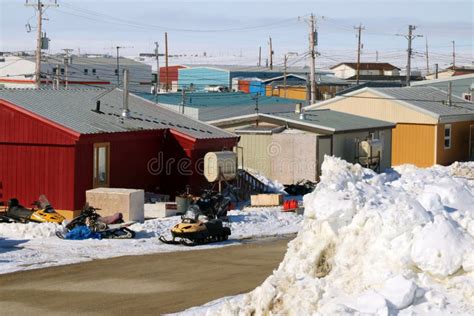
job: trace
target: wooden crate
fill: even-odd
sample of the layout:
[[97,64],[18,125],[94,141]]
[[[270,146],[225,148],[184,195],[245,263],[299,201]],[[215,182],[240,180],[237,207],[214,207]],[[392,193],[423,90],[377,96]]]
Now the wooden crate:
[[251,206],[277,206],[282,205],[283,201],[283,195],[281,194],[260,194],[256,195],[251,195]]

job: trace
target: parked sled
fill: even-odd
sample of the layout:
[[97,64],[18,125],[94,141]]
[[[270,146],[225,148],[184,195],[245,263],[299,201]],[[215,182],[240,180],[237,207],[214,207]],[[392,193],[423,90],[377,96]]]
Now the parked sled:
[[[113,239],[129,239],[135,237],[135,232],[127,227],[135,223],[133,222],[124,222],[122,213],[117,213],[111,216],[106,217],[102,217],[97,213],[97,209],[91,206],[87,205],[82,210],[80,215],[76,217],[66,225],[67,232],[71,232],[75,227],[82,226],[87,226],[93,234],[100,234],[100,238]],[[55,234],[60,238],[65,239],[68,235],[59,231]]]
[[0,222],[21,223],[35,222],[40,223],[47,222],[61,224],[65,219],[65,217],[58,213],[51,205],[45,195],[41,195],[38,200],[32,203],[33,207],[30,209],[23,206],[19,203],[18,199],[14,198],[10,199],[8,202],[6,210],[3,214],[0,214]]

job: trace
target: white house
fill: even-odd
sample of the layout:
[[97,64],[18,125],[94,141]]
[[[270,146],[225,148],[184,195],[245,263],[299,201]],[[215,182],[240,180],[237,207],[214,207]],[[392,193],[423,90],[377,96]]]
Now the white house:
[[[42,57],[41,68],[41,81],[44,86],[53,86],[53,82],[57,79],[57,72],[56,70],[59,66],[59,84],[65,86],[66,80],[69,86],[100,86],[105,87],[117,85],[118,80],[122,81],[122,73],[123,69],[129,69],[129,74],[130,90],[144,92],[149,92],[152,79],[152,73],[151,66],[126,58],[119,58],[119,69],[117,69],[117,59],[113,57],[100,56],[96,57],[92,56],[79,56],[73,55],[68,58],[68,61],[64,55],[46,55]],[[35,56],[31,55],[11,55],[7,56],[0,56],[0,87],[13,88],[31,88],[35,86]]]
[[[360,62],[359,75],[362,76],[400,76],[400,69],[388,63],[372,63]],[[344,62],[336,65],[330,68],[334,72],[335,76],[344,79],[355,79],[357,72],[357,63],[348,62]]]

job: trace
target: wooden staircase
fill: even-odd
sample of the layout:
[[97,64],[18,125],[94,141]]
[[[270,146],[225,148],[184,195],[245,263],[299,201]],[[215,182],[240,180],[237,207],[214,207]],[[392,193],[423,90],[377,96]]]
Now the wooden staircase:
[[269,192],[268,187],[262,182],[246,170],[244,169],[238,169],[236,178],[235,182],[236,190],[238,194],[238,198],[241,200],[246,200],[250,199],[250,195],[254,194],[265,193]]

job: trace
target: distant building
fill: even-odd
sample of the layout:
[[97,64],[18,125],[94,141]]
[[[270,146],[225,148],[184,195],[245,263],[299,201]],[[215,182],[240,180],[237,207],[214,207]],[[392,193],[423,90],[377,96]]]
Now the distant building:
[[[187,67],[180,65],[175,65],[171,66],[165,67],[160,67],[159,74],[159,86],[160,91],[164,91],[177,92],[178,90],[178,70]],[[155,70],[153,73],[153,84],[155,84],[157,77],[157,73]],[[154,86],[152,90],[154,92]]]
[[[123,57],[119,58],[119,69],[117,69],[117,59],[113,57],[95,56],[81,56],[71,55],[68,60],[62,55],[44,55],[41,65],[41,82],[44,87],[53,87],[53,83],[57,80],[57,69],[59,69],[59,78],[60,86],[64,86],[67,80],[68,86],[72,87],[85,86],[90,86],[111,87],[117,85],[117,78],[121,80],[124,68],[129,70],[130,91],[150,91],[152,76],[151,66]],[[0,58],[0,86],[8,88],[31,88],[35,86],[35,56],[20,56],[11,55]]]
[[472,97],[474,90],[474,71],[472,74],[458,75],[444,78],[428,80],[418,81],[411,84],[413,86],[429,86],[437,88],[446,92],[448,92],[449,87],[449,83],[451,83],[451,88],[452,94],[462,98],[469,101],[474,101]]
[[440,71],[437,72],[439,73],[431,73],[426,76],[427,79],[440,79],[469,74],[474,74],[474,63],[473,65],[459,66],[454,67],[452,66]]
[[[236,91],[238,90],[238,80],[244,78],[249,78],[268,79],[284,75],[284,71],[283,67],[273,67],[272,71],[268,68],[252,66],[224,65],[187,65],[189,68],[178,69],[178,89],[185,89],[197,91],[204,91],[206,87],[213,86],[221,86]],[[287,73],[302,75],[306,76],[310,68],[294,67],[287,67]]]
[[[160,105],[177,112],[183,113],[193,118],[207,122],[229,117],[253,114],[257,112],[257,98],[255,95],[239,92],[214,93],[196,92],[185,94],[184,103],[182,93],[172,93],[155,95],[147,93],[139,93],[138,95],[150,101],[159,103]],[[281,98],[277,97],[268,97],[263,95],[258,97],[258,112],[263,113],[286,112],[294,109],[296,104],[301,102],[301,100]]]
[[[359,75],[364,77],[375,76],[384,76],[382,77],[399,76],[400,74],[400,69],[397,67],[388,63],[375,63],[361,62],[359,69]],[[349,62],[345,62],[336,65],[330,68],[334,73],[336,77],[350,80],[355,78],[357,74],[357,63]]]
[[474,160],[474,105],[454,95],[450,98],[447,93],[439,89],[427,86],[426,87],[382,88],[363,88],[308,107],[306,109],[329,109],[370,118],[392,122],[398,124],[393,131],[392,152],[392,165],[409,164],[414,164],[420,167],[428,167],[435,164],[448,165],[456,161]]

